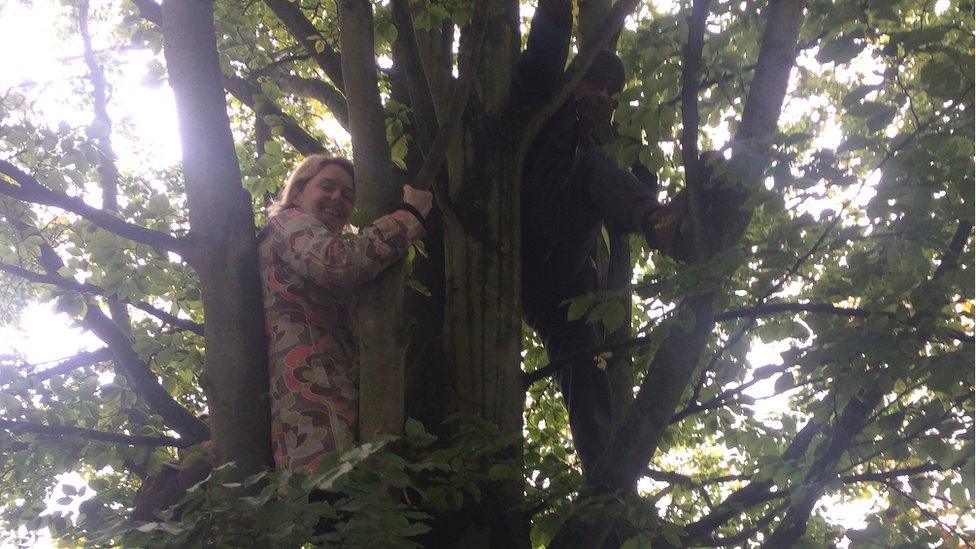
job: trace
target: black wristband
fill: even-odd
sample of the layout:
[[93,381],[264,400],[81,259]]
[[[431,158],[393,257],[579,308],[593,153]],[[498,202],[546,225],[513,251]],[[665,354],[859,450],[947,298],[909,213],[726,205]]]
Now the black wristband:
[[429,233],[429,229],[425,219],[423,215],[413,206],[409,204],[404,202],[399,205],[397,209],[406,211],[413,215],[417,219],[424,229],[425,233]]

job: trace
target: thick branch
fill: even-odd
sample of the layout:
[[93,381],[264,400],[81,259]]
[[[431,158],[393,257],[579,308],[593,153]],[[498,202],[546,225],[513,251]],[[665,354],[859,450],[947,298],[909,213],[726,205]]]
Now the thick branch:
[[[682,546],[693,546],[710,533],[735,516],[755,505],[774,498],[769,490],[773,485],[772,479],[771,480],[754,481],[732,493],[710,513],[697,521],[686,526],[682,536]],[[781,457],[781,461],[786,462],[797,459],[804,454],[815,436],[820,430],[822,426],[810,420],[796,435]]]
[[291,94],[313,99],[326,106],[342,127],[348,130],[348,109],[346,101],[342,94],[335,88],[323,80],[312,78],[306,78],[284,73],[279,70],[271,78],[284,91]]
[[117,366],[121,368],[128,380],[133,383],[135,392],[144,400],[151,410],[160,415],[168,426],[178,433],[192,445],[210,438],[210,428],[192,413],[177,403],[161,385],[147,364],[141,360],[133,349],[127,336],[117,324],[109,318],[95,304],[89,304],[84,319],[85,325],[108,346],[111,351]]
[[169,251],[185,256],[189,248],[187,240],[129,223],[103,210],[91,207],[78,197],[73,197],[50,189],[42,185],[33,177],[5,160],[0,160],[0,173],[14,180],[16,185],[0,178],[0,193],[22,201],[55,207],[77,214],[99,227],[122,237],[147,245],[160,250]]
[[916,466],[879,472],[857,474],[844,476],[840,480],[846,483],[871,482],[879,482],[886,483],[900,477],[909,476],[917,476],[932,472],[944,471],[950,469],[937,463],[927,462]]
[[392,17],[398,31],[396,40],[392,45],[392,52],[395,70],[391,73],[391,87],[398,88],[397,78],[405,78],[414,122],[411,134],[416,140],[417,145],[422,149],[429,149],[438,125],[430,89],[420,56],[407,0],[391,0]]
[[802,491],[802,495],[798,500],[791,498],[791,504],[785,516],[773,532],[765,541],[762,547],[776,548],[792,546],[804,533],[813,507],[823,494],[825,482],[836,476],[834,470],[843,453],[852,445],[854,439],[863,429],[871,412],[881,399],[883,393],[876,386],[864,394],[853,397],[842,413],[827,439],[821,445],[823,452],[817,452],[817,456],[803,480],[803,486],[791,486],[791,491]]
[[960,221],[945,253],[944,253],[939,265],[932,277],[933,280],[938,280],[948,272],[954,269],[957,265],[959,257],[968,239],[973,228],[972,224],[967,221]]
[[645,345],[651,342],[651,338],[644,336],[624,340],[608,342],[595,346],[592,348],[552,361],[545,365],[531,372],[527,372],[523,375],[524,385],[526,389],[536,382],[555,374],[562,368],[568,364],[572,364],[582,360],[590,359],[600,353],[608,351],[612,351]]
[[[265,4],[272,10],[292,36],[296,39],[335,85],[340,89],[345,88],[341,58],[332,48],[314,25],[301,10],[298,3],[288,0],[265,0]],[[370,64],[359,69],[372,72],[375,64]]]
[[370,217],[388,212],[400,202],[401,191],[391,185],[391,161],[389,144],[386,138],[385,121],[375,67],[372,5],[364,0],[339,0],[340,41],[343,54],[342,63],[348,72],[344,87],[349,109],[349,125],[358,179],[370,183],[357,188],[357,206]]
[[95,441],[99,441],[138,447],[152,447],[169,446],[183,448],[193,445],[186,440],[162,436],[129,435],[118,433],[113,433],[73,426],[49,425],[28,422],[0,419],[0,428],[16,434],[28,433],[41,436],[60,437],[68,437],[73,436]]
[[103,348],[93,351],[84,351],[62,361],[52,367],[32,373],[27,376],[31,381],[38,382],[44,381],[53,377],[67,374],[79,368],[81,368],[109,360],[112,356],[109,348]]
[[281,120],[281,135],[301,153],[306,156],[326,152],[320,141],[305,131],[295,119],[282,111],[279,107],[263,95],[258,87],[239,77],[225,75],[223,80],[224,88],[236,98],[255,112],[256,117],[276,116]]
[[227,107],[216,42],[212,3],[201,1],[168,1],[163,4],[162,22],[165,58],[176,103],[191,232],[202,250],[190,260],[199,276],[205,318],[217,320],[207,323],[205,332],[206,344],[202,382],[207,396],[214,436],[212,440],[216,458],[222,462],[234,461],[237,465],[231,475],[240,479],[261,470],[271,463],[270,407],[266,397],[268,390],[267,351],[251,197],[243,187]]
[[132,0],[133,3],[139,11],[142,18],[157,25],[162,25],[162,9],[159,3],[154,0]]
[[703,189],[707,175],[699,155],[698,144],[698,134],[700,122],[698,103],[699,74],[701,70],[702,54],[705,26],[709,11],[710,0],[695,0],[688,24],[688,38],[684,49],[682,69],[681,109],[682,119],[681,148],[686,177],[686,184],[688,195],[688,210],[693,237],[696,259],[700,262],[705,261],[710,254],[709,245],[710,240],[705,229],[703,209]]
[[[392,163],[375,67],[374,25],[372,3],[367,0],[339,0],[340,39],[345,85],[344,89],[349,109],[349,124],[358,180],[370,183],[357,188],[357,207],[370,218],[389,212],[400,202],[403,193],[393,178]],[[402,430],[404,409],[404,363],[406,340],[403,300],[405,265],[401,260],[360,292],[358,297],[361,371],[359,432],[364,437],[377,433],[397,434]]]
[[476,0],[472,22],[466,34],[465,47],[460,53],[459,64],[462,72],[455,86],[448,110],[428,151],[423,164],[417,175],[415,186],[426,189],[431,187],[453,138],[458,135],[458,128],[470,95],[477,71],[480,69],[478,63],[487,25],[487,0]]
[[736,142],[745,142],[770,136],[777,130],[777,123],[785,97],[792,67],[795,63],[799,30],[803,20],[803,12],[806,6],[806,0],[773,0],[764,11],[766,26],[761,43],[754,76],[744,108],[740,126],[735,136]]

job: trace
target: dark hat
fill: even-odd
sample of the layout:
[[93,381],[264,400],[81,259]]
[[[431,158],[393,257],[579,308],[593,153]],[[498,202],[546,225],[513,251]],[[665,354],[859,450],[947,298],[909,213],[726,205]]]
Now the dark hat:
[[603,49],[597,55],[593,61],[583,79],[584,81],[595,84],[605,85],[616,93],[622,90],[626,80],[623,63],[613,50]]

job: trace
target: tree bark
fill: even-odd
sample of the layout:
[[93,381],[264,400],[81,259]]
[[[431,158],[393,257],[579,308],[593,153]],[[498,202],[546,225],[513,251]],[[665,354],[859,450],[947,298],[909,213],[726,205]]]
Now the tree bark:
[[[518,157],[518,122],[508,113],[508,94],[519,49],[517,3],[507,0],[488,0],[486,21],[490,21],[476,63],[487,69],[476,71],[472,95],[468,100],[462,132],[456,149],[448,151],[449,184],[445,220],[446,304],[445,317],[445,346],[449,364],[454,370],[454,405],[464,415],[482,418],[499,426],[502,436],[521,441],[523,396],[519,365],[520,361],[521,324],[519,272],[520,253],[518,184],[521,164],[511,160]],[[528,545],[528,520],[516,511],[522,499],[521,481],[504,481],[491,485],[478,513],[479,521],[469,527],[459,546],[468,547],[524,547]],[[517,443],[504,458],[518,467],[521,461],[521,443]],[[473,24],[462,33],[461,52],[471,46]],[[460,66],[462,75],[476,67]]]
[[[390,151],[386,136],[384,116],[378,88],[374,55],[373,16],[371,4],[364,0],[340,0],[339,9],[341,57],[349,115],[348,121],[356,167],[357,191],[357,208],[369,219],[388,213],[399,203],[402,193],[393,182]],[[358,293],[360,363],[359,435],[363,441],[375,433],[400,434],[404,421],[404,356],[406,341],[403,302],[405,263],[400,260],[363,288]]]
[[203,381],[209,404],[215,454],[220,462],[236,462],[236,476],[243,477],[271,465],[267,359],[261,287],[259,282],[254,223],[250,197],[243,188],[229,123],[222,79],[217,59],[212,3],[204,0],[168,0],[163,5],[162,16],[165,56],[176,100],[193,246],[189,259],[201,279],[204,312],[206,348]]

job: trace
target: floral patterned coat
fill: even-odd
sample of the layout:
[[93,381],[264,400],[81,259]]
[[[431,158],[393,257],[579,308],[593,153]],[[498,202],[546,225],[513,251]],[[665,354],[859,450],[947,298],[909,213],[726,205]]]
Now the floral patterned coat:
[[355,290],[403,255],[411,243],[422,234],[423,228],[412,214],[400,210],[378,219],[358,234],[336,234],[313,216],[292,207],[272,217],[260,238],[259,249],[269,355],[273,450],[276,468],[302,472],[313,471],[325,456],[357,440],[358,408],[358,353],[355,314]]

